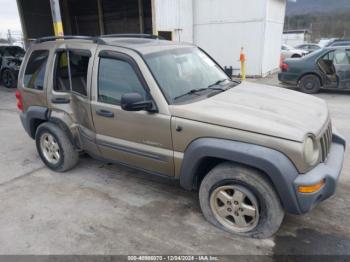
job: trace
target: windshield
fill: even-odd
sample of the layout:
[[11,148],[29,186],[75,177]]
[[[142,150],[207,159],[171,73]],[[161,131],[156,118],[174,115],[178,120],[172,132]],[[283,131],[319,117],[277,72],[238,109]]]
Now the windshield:
[[292,50],[295,49],[291,46],[284,44],[282,46],[282,50]]
[[7,56],[14,56],[12,57],[24,56],[24,52],[25,53],[23,49],[17,46],[10,46],[12,47],[7,47],[5,50],[4,55]]
[[[153,53],[145,56],[146,61],[164,94],[170,104],[181,102],[192,99],[201,95],[208,95],[207,91],[216,91],[212,86],[228,84],[230,80],[224,71],[211,59],[204,53],[197,48],[182,48],[178,49]],[[198,93],[192,91],[205,91]]]

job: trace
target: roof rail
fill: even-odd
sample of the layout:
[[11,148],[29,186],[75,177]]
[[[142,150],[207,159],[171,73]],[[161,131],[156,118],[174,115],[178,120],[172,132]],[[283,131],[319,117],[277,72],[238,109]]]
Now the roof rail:
[[101,38],[130,38],[137,38],[158,39],[163,39],[165,38],[156,35],[148,34],[107,34],[109,35],[93,36],[85,36],[77,35],[57,36],[52,36],[42,37],[35,40],[35,43],[41,43],[50,41],[63,40],[80,40],[93,41],[94,43],[105,44],[105,42]]
[[164,38],[160,36],[157,35],[136,33],[131,33],[133,34],[110,34],[98,36],[101,38],[114,38],[112,37],[119,38],[143,38],[154,39],[158,39],[163,40]]
[[41,43],[50,41],[61,40],[59,39],[66,40],[74,39],[79,40],[83,40],[92,41],[96,43],[100,41],[99,37],[87,36],[70,35],[66,36],[51,36],[39,38],[35,40],[35,43]]

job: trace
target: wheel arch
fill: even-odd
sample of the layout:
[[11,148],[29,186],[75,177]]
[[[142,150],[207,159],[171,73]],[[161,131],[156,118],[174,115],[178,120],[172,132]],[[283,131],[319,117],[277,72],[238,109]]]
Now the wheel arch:
[[228,161],[255,169],[261,172],[269,181],[277,193],[283,206],[288,212],[298,214],[300,211],[294,189],[293,182],[298,175],[296,168],[285,155],[275,150],[257,145],[221,139],[209,138],[202,138],[194,141],[190,144],[185,152],[180,174],[180,185],[187,190],[196,190],[200,184],[201,179],[203,179],[208,172],[219,163]]
[[79,148],[78,144],[74,138],[74,137],[67,124],[62,120],[58,118],[51,115],[51,110],[45,107],[37,106],[30,106],[26,112],[21,114],[21,119],[23,126],[28,134],[32,139],[35,139],[36,132],[38,127],[42,124],[46,122],[50,122],[55,124],[61,128],[67,135],[72,144],[77,148]]

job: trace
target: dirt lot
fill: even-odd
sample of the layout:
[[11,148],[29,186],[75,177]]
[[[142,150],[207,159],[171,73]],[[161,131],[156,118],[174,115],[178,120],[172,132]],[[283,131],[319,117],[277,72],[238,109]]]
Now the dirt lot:
[[[349,180],[350,162],[350,154],[347,150],[344,170],[335,197],[323,203],[310,213],[303,216],[286,215],[282,228],[274,238],[263,240],[255,240],[231,236],[213,227],[205,221],[200,211],[196,193],[189,193],[176,186],[161,182],[149,181],[146,175],[119,166],[109,165],[84,157],[77,168],[65,174],[57,174],[44,167],[36,152],[34,142],[25,133],[20,123],[15,104],[14,90],[0,88],[0,254],[217,254],[350,254],[350,184]],[[323,92],[317,96],[327,101],[330,108],[334,124],[350,142],[350,92],[346,93]],[[271,77],[258,82],[277,84],[275,78]]]

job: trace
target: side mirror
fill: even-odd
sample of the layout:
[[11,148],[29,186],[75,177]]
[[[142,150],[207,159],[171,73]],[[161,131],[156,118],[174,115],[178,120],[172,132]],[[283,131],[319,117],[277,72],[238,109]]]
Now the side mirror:
[[149,100],[145,100],[139,93],[126,93],[128,94],[124,94],[121,99],[121,106],[123,110],[128,111],[142,111],[140,110],[152,111],[153,107],[153,101]]

